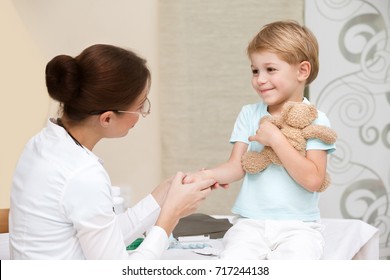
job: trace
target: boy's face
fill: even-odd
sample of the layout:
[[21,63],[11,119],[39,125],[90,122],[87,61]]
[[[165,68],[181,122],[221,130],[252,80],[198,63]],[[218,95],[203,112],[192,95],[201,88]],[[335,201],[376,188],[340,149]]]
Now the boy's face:
[[303,98],[303,94],[306,78],[303,78],[301,68],[301,64],[296,65],[292,65],[281,59],[274,53],[268,51],[254,52],[250,55],[252,74],[252,85],[253,87],[262,99],[268,106],[268,112],[277,114],[280,112],[281,108],[285,102],[290,101],[301,102]]

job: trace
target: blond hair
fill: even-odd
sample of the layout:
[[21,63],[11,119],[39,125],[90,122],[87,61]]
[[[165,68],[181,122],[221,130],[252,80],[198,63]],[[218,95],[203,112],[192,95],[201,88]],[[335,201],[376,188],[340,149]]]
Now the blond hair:
[[256,36],[252,39],[247,48],[247,54],[250,55],[255,52],[268,51],[272,52],[279,56],[283,60],[290,64],[298,64],[304,61],[308,61],[311,66],[311,73],[306,81],[306,85],[310,84],[317,76],[319,69],[319,63],[318,59],[319,49],[317,40],[313,33],[306,27],[299,24],[295,21],[287,20],[289,21],[278,21],[265,25]]

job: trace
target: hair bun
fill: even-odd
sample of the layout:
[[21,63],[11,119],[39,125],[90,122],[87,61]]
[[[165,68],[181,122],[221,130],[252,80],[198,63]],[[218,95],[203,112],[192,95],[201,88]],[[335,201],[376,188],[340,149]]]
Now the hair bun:
[[46,85],[50,96],[54,99],[58,101],[63,103],[67,103],[77,96],[80,91],[80,73],[79,68],[75,59],[70,56],[66,55],[60,55],[53,58],[47,65],[45,70],[46,78]]

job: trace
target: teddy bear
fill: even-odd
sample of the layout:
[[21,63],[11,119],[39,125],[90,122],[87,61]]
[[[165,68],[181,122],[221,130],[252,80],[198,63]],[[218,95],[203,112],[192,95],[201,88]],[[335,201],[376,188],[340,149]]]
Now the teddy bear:
[[[293,147],[304,156],[306,156],[306,144],[308,139],[313,138],[317,138],[327,144],[331,144],[335,143],[337,136],[336,132],[328,127],[319,125],[311,124],[318,117],[317,108],[313,105],[300,102],[288,102],[283,105],[282,111],[279,117],[265,116],[260,121],[260,125],[265,121],[270,121],[278,127]],[[247,173],[254,174],[262,171],[271,164],[283,165],[271,147],[265,146],[261,152],[250,151],[244,154],[241,161],[243,168]],[[324,191],[330,183],[330,178],[328,172],[319,191]]]

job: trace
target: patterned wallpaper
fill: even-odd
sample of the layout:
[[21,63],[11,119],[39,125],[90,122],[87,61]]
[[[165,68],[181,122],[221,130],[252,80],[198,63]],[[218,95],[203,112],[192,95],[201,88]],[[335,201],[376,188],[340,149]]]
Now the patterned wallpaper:
[[310,88],[309,92],[310,100],[329,116],[333,127],[338,133],[337,152],[329,158],[329,170],[331,174],[333,187],[328,189],[321,198],[321,207],[323,216],[360,219],[380,229],[380,258],[390,260],[390,91],[390,0],[315,0],[305,2],[305,23],[317,36],[320,47],[320,75]]

